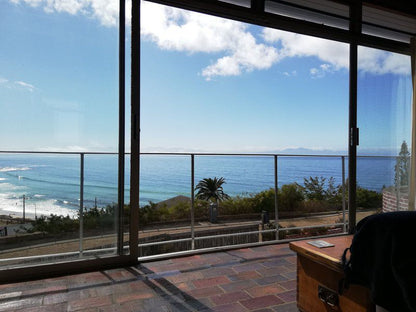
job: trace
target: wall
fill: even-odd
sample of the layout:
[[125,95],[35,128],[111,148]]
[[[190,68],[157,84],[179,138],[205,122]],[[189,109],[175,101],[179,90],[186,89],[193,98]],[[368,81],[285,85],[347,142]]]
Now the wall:
[[383,191],[383,200],[382,198],[383,206],[383,212],[391,212],[400,210],[401,211],[408,210],[408,192],[407,188],[401,188],[399,191],[399,209],[397,209],[397,196],[396,198],[397,193],[394,187],[389,187],[391,188],[385,188]]

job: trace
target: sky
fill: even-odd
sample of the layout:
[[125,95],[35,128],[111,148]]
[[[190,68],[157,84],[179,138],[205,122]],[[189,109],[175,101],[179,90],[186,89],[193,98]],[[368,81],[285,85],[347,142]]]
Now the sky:
[[[310,151],[343,152],[347,151],[348,121],[348,45],[171,8],[142,1],[141,48],[141,150],[147,152],[267,152],[298,151],[302,148]],[[95,151],[117,151],[118,129],[118,1],[108,0],[1,0],[0,5],[0,124],[0,150]],[[360,146],[361,151],[397,149],[403,140],[409,141],[411,96],[410,57],[361,47],[359,53],[358,117],[361,137]],[[130,19],[127,15],[126,50],[126,68],[130,67]],[[129,138],[129,72],[127,69],[127,117],[127,146]],[[127,0],[127,11],[132,6]]]

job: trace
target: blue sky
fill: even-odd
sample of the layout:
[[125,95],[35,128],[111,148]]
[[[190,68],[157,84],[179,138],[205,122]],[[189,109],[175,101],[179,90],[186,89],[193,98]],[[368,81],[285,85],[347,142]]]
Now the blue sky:
[[[288,148],[306,148],[316,150],[346,151],[347,147],[348,103],[348,49],[347,45],[225,20],[144,2],[142,29],[142,120],[141,135],[143,151],[260,152],[281,151]],[[105,0],[9,0],[0,2],[0,26],[3,31],[0,35],[0,66],[1,150],[28,150],[116,151],[118,134],[118,58],[117,1]],[[361,130],[361,150],[397,148],[403,140],[409,140],[411,87],[409,58],[386,52],[361,48],[359,52],[360,60],[359,89],[359,122]],[[129,27],[125,44],[129,52]]]

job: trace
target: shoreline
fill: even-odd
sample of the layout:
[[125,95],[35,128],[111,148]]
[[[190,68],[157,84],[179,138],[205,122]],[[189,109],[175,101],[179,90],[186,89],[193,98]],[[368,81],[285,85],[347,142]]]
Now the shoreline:
[[[4,226],[12,224],[23,224],[23,212],[18,213],[18,212],[10,210],[4,210],[0,209],[0,226]],[[50,216],[50,214],[38,213],[34,214],[36,213],[30,211],[26,211],[25,214],[25,223],[31,222],[43,216]],[[76,212],[75,210],[73,214],[66,214],[62,216],[66,216],[68,215],[72,218],[75,219],[77,215],[78,210]],[[56,215],[60,216],[63,214],[57,214]]]
[[25,222],[23,222],[23,217],[21,216],[13,216],[1,214],[0,217],[0,227],[4,226],[20,224],[32,222],[35,220],[35,217],[25,217]]

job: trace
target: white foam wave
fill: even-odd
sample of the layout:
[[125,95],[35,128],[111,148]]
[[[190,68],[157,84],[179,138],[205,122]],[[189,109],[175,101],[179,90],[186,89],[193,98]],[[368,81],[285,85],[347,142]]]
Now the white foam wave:
[[30,170],[30,167],[2,167],[1,169],[0,167],[0,172],[6,172],[21,171],[25,171]]
[[0,178],[0,181],[4,181],[8,179],[5,178]]
[[[5,182],[1,183],[0,184],[0,190],[4,195],[4,192],[9,193],[10,191],[14,191],[14,192],[18,191],[22,191],[26,189],[26,187],[24,186],[20,186]],[[24,193],[20,194],[23,195],[23,194]]]
[[[36,200],[34,201],[30,200],[26,201],[25,206],[25,214],[27,218],[34,218],[35,216],[39,217],[43,215],[48,216],[52,214],[65,216],[76,217],[77,215],[77,210],[65,208],[57,204],[57,201],[53,199],[46,200]],[[23,217],[23,203],[21,199],[17,198],[7,198],[4,194],[0,194],[0,215],[10,215],[18,217]]]

